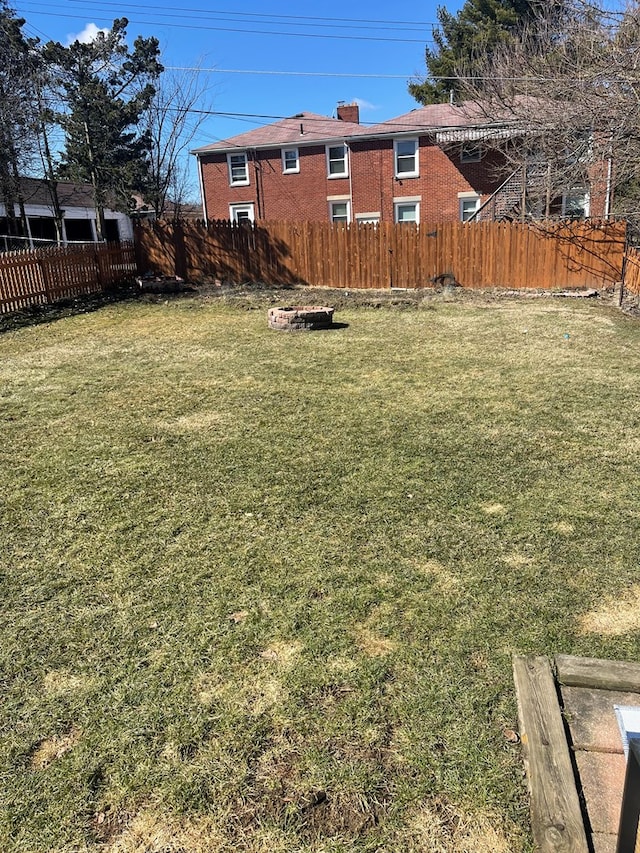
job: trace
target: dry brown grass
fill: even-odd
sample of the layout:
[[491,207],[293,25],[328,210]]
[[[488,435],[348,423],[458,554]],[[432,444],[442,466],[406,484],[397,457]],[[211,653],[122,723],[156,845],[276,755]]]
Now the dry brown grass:
[[629,589],[616,595],[612,595],[604,601],[602,605],[582,615],[578,620],[579,629],[584,633],[595,633],[611,637],[620,636],[640,630],[640,585],[634,585]]
[[405,832],[401,833],[405,840],[407,853],[509,853],[512,849],[501,828],[501,821],[498,816],[485,813],[469,813],[441,799],[425,800],[415,808],[409,818]]
[[38,770],[44,770],[54,762],[63,756],[75,746],[81,737],[80,731],[72,728],[69,732],[63,735],[56,735],[41,741],[32,753],[30,763],[32,768]]

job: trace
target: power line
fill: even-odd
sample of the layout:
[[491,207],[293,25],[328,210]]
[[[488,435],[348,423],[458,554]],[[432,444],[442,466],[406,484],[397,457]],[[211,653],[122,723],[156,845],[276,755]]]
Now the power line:
[[[340,72],[304,71],[257,69],[231,69],[194,67],[186,66],[165,66],[166,70],[175,71],[198,72],[216,74],[248,74],[272,76],[296,76],[389,79],[409,79],[418,77],[415,73],[397,74],[375,74]],[[566,81],[566,77],[530,76],[502,76],[490,75],[486,76],[474,75],[463,76],[459,75],[444,76],[428,74],[423,78],[429,81],[450,82],[513,82],[529,84],[543,84],[549,82],[561,82]],[[607,78],[604,82],[599,76],[598,79],[574,77],[573,82],[577,84],[591,82],[595,85],[602,85],[602,82],[624,84],[629,83],[628,78]]]
[[[273,30],[250,29],[231,27],[219,27],[200,24],[189,24],[164,21],[157,21],[128,19],[130,23],[140,26],[163,26],[168,25],[172,28],[205,30],[217,32],[282,36],[289,37],[347,41],[361,41],[406,44],[425,44],[425,38],[418,39],[398,38],[378,36],[363,36],[322,33],[289,32]],[[38,13],[47,16],[68,19],[77,20],[77,15],[46,11]],[[98,14],[95,21],[105,21],[110,23],[113,19]],[[163,14],[156,11],[157,16]],[[174,17],[170,13],[167,17]]]
[[381,79],[401,79],[405,80],[413,75],[407,74],[378,74],[335,72],[320,72],[265,70],[237,69],[224,69],[193,67],[165,66],[166,70],[177,71],[185,71],[209,73],[232,74],[248,74],[272,76],[298,76],[321,77],[354,78]]
[[[402,25],[411,26],[438,26],[438,22],[424,21],[404,21],[381,19],[340,18],[320,16],[284,15],[269,13],[248,12],[206,9],[196,9],[172,7],[163,7],[172,9],[181,14],[185,12],[201,13],[208,17],[214,15],[231,15],[239,17],[271,18],[284,20],[334,22],[338,24],[350,23],[363,24],[380,24],[386,27]],[[101,0],[70,0],[70,2],[96,5],[102,8],[106,6],[116,6],[122,10],[122,4],[105,3]],[[145,6],[137,3],[135,9],[147,9],[155,11],[155,6]]]

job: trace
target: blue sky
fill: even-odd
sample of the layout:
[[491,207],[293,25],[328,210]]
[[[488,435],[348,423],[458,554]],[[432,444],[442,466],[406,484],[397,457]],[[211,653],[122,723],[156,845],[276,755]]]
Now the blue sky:
[[[359,101],[361,121],[375,124],[418,106],[407,92],[407,80],[424,71],[424,48],[430,40],[438,2],[428,2],[405,7],[395,16],[391,3],[380,0],[354,0],[344,5],[319,0],[313,4],[287,5],[269,0],[251,0],[247,4],[220,0],[140,0],[134,3],[127,0],[14,0],[12,5],[27,22],[27,32],[45,41],[51,39],[65,43],[91,26],[108,27],[116,16],[129,18],[128,37],[155,35],[160,41],[163,64],[168,67],[201,67],[214,70],[206,75],[210,85],[208,102],[217,113],[238,113],[243,115],[213,115],[204,122],[193,142],[194,147],[227,138],[271,120],[254,116],[288,116],[304,110],[332,116],[339,101]],[[454,13],[463,4],[454,0],[446,5]],[[270,74],[265,72],[295,72],[284,74]]]

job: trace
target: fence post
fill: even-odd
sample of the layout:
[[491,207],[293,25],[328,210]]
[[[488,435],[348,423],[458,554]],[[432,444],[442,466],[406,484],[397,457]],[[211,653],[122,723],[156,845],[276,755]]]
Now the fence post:
[[100,253],[99,244],[95,243],[94,246],[92,254],[93,254],[93,259],[95,264],[97,284],[99,289],[103,291],[103,280],[100,259]]
[[619,293],[618,306],[621,307],[623,303],[627,263],[627,254],[629,247],[628,232],[629,234],[629,225],[627,221],[625,229],[625,239],[623,259],[621,274],[620,287]]
[[38,265],[40,269],[44,288],[45,299],[47,304],[52,304],[53,301],[51,291],[51,283],[49,269],[48,258],[45,256],[41,256],[38,260]]

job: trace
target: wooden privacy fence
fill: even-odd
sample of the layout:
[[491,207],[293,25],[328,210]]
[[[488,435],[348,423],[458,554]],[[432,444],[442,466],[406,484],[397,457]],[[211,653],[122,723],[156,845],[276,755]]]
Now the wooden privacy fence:
[[468,288],[572,288],[608,286],[620,279],[625,248],[626,225],[622,222],[582,222],[525,224],[501,222],[419,224],[393,223],[339,225],[330,223],[282,222],[232,224],[226,221],[209,223],[157,223],[141,225],[135,231],[139,268],[167,275],[178,275],[193,281],[212,278],[231,282],[260,281],[272,284],[304,283],[308,285],[347,288],[427,287],[450,280]]
[[640,249],[636,248],[628,248],[625,256],[624,277],[624,288],[626,292],[636,295],[640,295]]
[[33,251],[19,251],[0,254],[0,313],[7,313],[39,304],[46,304],[77,296],[106,290],[133,276],[137,272],[135,251],[133,243],[117,244],[100,244],[77,247],[63,247],[42,249]]

